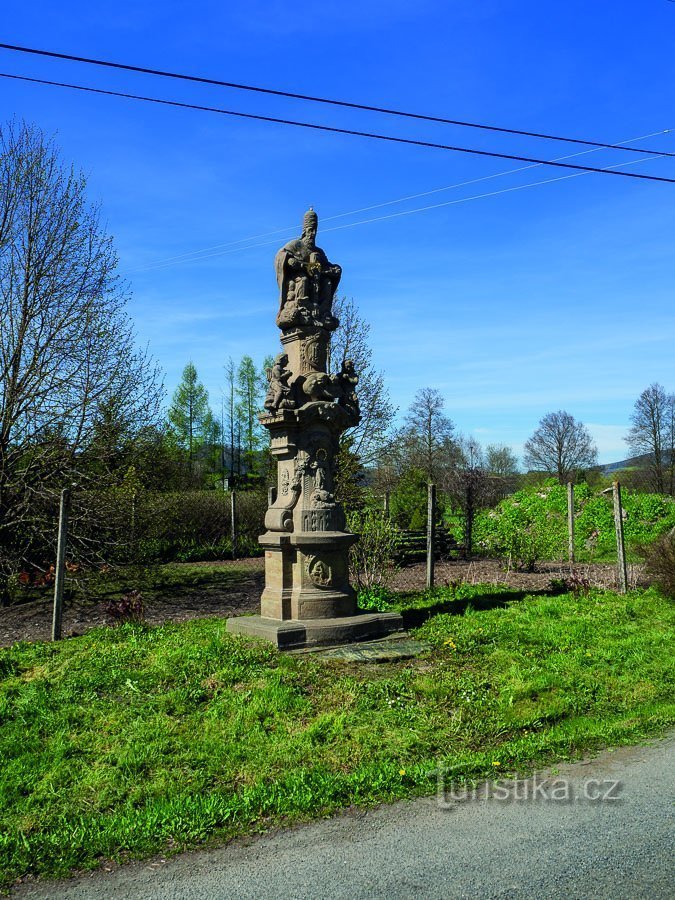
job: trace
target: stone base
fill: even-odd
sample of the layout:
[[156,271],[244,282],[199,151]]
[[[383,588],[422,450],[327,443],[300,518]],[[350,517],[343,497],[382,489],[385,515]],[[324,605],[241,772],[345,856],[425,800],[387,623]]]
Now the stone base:
[[257,616],[245,616],[229,618],[227,622],[227,630],[231,633],[260,638],[272,642],[279,649],[294,649],[313,646],[332,646],[384,636],[404,629],[401,615],[395,612],[375,613],[365,613],[329,619],[295,620],[283,620]]

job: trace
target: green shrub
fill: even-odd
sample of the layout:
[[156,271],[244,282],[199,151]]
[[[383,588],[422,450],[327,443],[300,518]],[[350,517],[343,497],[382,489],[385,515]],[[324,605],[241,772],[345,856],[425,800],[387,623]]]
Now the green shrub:
[[[230,494],[218,491],[195,491],[189,492],[142,495],[136,503],[136,554],[142,562],[152,562],[217,560],[232,557]],[[262,491],[237,492],[237,557],[261,554],[258,537],[264,529],[263,525],[268,496]]]
[[[482,512],[477,516],[474,532],[476,546],[488,555],[503,558],[517,568],[532,569],[540,559],[565,559],[568,551],[566,487],[551,480],[542,485],[527,488],[502,501],[495,509]],[[593,493],[587,483],[575,486],[575,555],[577,559],[614,559],[616,552],[616,539],[611,495]],[[675,525],[675,499],[660,495],[625,491],[622,498],[624,513],[624,535],[629,553],[635,554],[639,548],[650,544]]]
[[382,584],[359,590],[358,595],[358,608],[364,610],[369,610],[383,612],[391,610],[393,598],[391,592]]
[[350,549],[350,572],[360,591],[384,588],[392,572],[393,559],[397,544],[398,528],[383,511],[366,507],[358,511],[352,511],[348,516],[348,529],[359,535],[359,539]]
[[554,486],[547,485],[542,487],[520,491],[500,503],[495,509],[478,514],[474,526],[474,545],[488,554],[504,558],[510,566],[531,571],[539,560],[557,558],[565,546],[566,524],[565,514],[566,507],[561,508]]

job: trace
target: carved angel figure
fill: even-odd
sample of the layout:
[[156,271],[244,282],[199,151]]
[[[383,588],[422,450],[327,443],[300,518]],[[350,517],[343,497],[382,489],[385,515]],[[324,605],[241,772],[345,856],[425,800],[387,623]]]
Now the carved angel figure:
[[287,354],[281,352],[276,358],[272,367],[267,372],[269,387],[263,406],[272,413],[284,408],[290,409],[296,406],[292,393],[292,389],[288,382],[292,375],[291,370],[287,368],[288,360]]

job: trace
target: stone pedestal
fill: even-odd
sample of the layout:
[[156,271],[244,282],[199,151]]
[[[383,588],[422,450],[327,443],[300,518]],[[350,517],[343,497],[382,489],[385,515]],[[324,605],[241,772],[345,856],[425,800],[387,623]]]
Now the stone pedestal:
[[[403,628],[399,615],[358,613],[355,592],[349,582],[348,552],[358,536],[345,531],[345,515],[334,493],[334,463],[341,433],[360,422],[355,388],[358,378],[349,359],[344,362],[340,374],[328,375],[327,363],[330,332],[339,324],[330,312],[330,301],[341,270],[329,262],[303,231],[303,238],[289,243],[277,255],[276,265],[281,293],[281,307],[277,317],[283,349],[269,373],[270,385],[260,423],[269,430],[271,452],[277,462],[277,493],[265,516],[265,532],[259,539],[265,553],[265,586],[261,600],[261,616],[228,619],[229,632],[265,637],[282,647],[337,643],[379,636]],[[311,222],[317,218],[311,210],[304,219]]]

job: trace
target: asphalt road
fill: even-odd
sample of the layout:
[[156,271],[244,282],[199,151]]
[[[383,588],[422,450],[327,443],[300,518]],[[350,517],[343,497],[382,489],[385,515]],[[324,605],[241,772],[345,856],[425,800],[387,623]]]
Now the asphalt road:
[[644,747],[618,749],[586,762],[559,766],[544,783],[544,776],[512,784],[507,800],[492,786],[488,800],[484,789],[474,798],[456,799],[450,794],[390,806],[363,813],[353,813],[214,850],[121,867],[68,881],[19,886],[13,894],[16,898],[86,900],[219,900],[223,898],[389,898],[602,898],[634,900],[675,897],[675,874],[673,838],[675,788],[674,735]]

